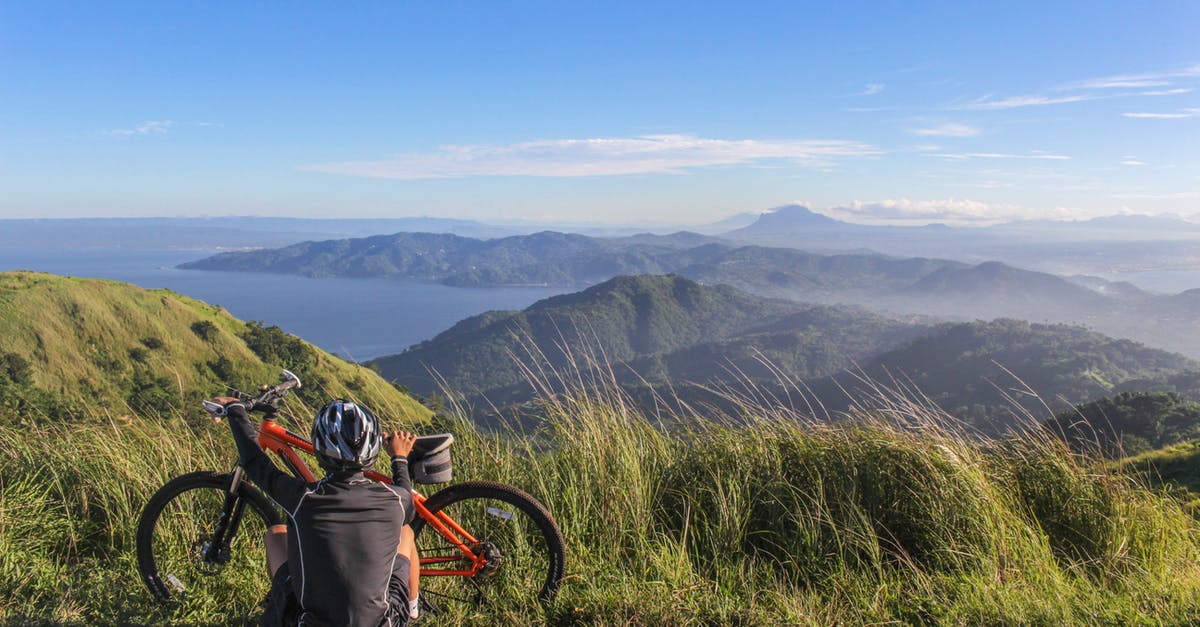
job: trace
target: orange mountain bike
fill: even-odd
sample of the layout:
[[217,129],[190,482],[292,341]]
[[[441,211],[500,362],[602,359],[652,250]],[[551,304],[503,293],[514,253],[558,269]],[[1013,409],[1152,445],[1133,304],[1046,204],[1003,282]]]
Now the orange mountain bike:
[[[416,516],[411,524],[419,546],[422,592],[434,605],[457,601],[468,603],[549,601],[556,593],[564,572],[564,540],[548,509],[525,492],[504,484],[481,480],[452,484],[427,498],[412,490]],[[170,480],[150,498],[141,515],[135,537],[139,571],[150,592],[160,601],[185,601],[209,587],[242,585],[250,573],[266,574],[263,535],[269,526],[284,523],[278,507],[235,466],[233,473],[195,472]],[[309,482],[317,480],[298,451],[314,454],[311,442],[276,423],[273,416],[284,396],[302,384],[296,375],[284,370],[279,385],[262,387],[258,397],[234,391],[234,395],[263,416],[257,441],[264,451],[275,453],[289,472]],[[451,433],[419,437],[408,459],[414,484],[445,483],[451,479]],[[205,408],[218,417],[225,408],[205,400]],[[364,474],[373,480],[390,483],[392,479],[370,470]]]

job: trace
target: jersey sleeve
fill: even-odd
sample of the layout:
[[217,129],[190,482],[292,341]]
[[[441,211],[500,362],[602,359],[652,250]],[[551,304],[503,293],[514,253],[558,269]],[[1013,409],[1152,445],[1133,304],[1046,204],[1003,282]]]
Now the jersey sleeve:
[[307,484],[301,479],[292,476],[279,470],[257,444],[254,430],[250,422],[245,407],[239,404],[233,404],[228,407],[228,420],[239,454],[239,463],[251,480],[277,503],[287,511],[292,512],[299,503],[306,490]]
[[393,485],[389,487],[396,493],[400,500],[404,513],[404,524],[408,524],[415,518],[415,508],[413,504],[411,482],[408,469],[408,462],[406,457],[392,457],[392,471]]

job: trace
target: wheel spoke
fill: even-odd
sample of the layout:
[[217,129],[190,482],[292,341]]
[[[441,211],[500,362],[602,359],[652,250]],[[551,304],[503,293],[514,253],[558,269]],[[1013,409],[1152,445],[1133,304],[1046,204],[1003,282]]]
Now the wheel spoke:
[[[553,594],[561,577],[563,562],[561,535],[545,510],[530,497],[512,487],[486,482],[473,482],[452,486],[430,498],[425,505],[432,511],[445,513],[478,540],[466,545],[484,562],[473,577],[427,576],[421,579],[422,590],[449,598],[461,598],[480,609],[487,607],[531,607]],[[453,549],[452,555],[461,552],[456,547],[447,547],[436,529],[417,520],[413,529],[418,532],[417,546],[426,557],[441,556],[449,548]],[[425,568],[435,570],[455,570],[447,563],[430,563]]]
[[[227,501],[228,476],[193,472],[170,482],[150,500],[139,524],[137,543],[139,568],[151,591],[161,600],[187,604],[189,610],[240,611],[253,612],[269,585],[265,567],[265,550],[263,538],[270,522],[263,503],[244,497]],[[222,538],[219,544],[214,544],[214,538]]]

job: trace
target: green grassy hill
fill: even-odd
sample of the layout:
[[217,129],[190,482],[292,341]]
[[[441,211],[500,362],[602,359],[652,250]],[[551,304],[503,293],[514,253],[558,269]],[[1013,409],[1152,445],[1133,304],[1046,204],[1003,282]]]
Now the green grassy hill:
[[[722,421],[675,414],[666,430],[615,387],[574,389],[540,402],[531,434],[482,434],[463,416],[440,417],[432,428],[454,431],[455,478],[501,480],[533,494],[553,512],[567,540],[567,577],[552,604],[497,602],[474,608],[446,604],[435,624],[673,625],[986,624],[1196,624],[1200,617],[1200,525],[1178,501],[1104,461],[1080,456],[1042,430],[985,442],[964,434],[952,419],[892,395],[860,397],[848,420],[834,425],[769,400],[740,406]],[[134,529],[143,504],[168,479],[190,471],[228,469],[235,453],[226,427],[194,419],[193,403],[222,381],[271,380],[280,365],[292,366],[309,382],[307,403],[331,393],[355,393],[384,413],[425,412],[373,375],[272,328],[238,322],[222,310],[172,294],[114,283],[27,273],[0,274],[2,402],[26,410],[0,427],[0,625],[240,625],[255,622],[268,583],[266,573],[247,568],[166,606],[151,602],[135,568]],[[137,406],[142,420],[99,420]],[[141,389],[136,380],[173,377]],[[36,406],[62,396],[71,403]],[[303,404],[286,407],[304,417]]]
[[[1178,502],[1101,462],[1073,454],[1059,442],[1033,433],[988,443],[966,436],[917,405],[862,398],[853,421],[829,426],[775,405],[744,406],[741,413],[758,417],[737,427],[679,418],[664,431],[612,389],[560,397],[540,410],[548,418],[533,438],[480,435],[465,420],[442,423],[458,437],[453,451],[456,479],[489,479],[513,484],[541,499],[555,515],[567,541],[567,576],[558,598],[545,609],[531,603],[490,603],[473,610],[445,602],[438,625],[827,625],[836,624],[993,625],[1196,624],[1200,616],[1200,524]],[[252,625],[268,583],[265,572],[245,571],[228,583],[195,590],[184,602],[161,606],[149,600],[134,565],[133,528],[142,504],[168,477],[199,468],[226,468],[233,451],[226,430],[208,427],[164,454],[158,444],[189,428],[173,415],[164,420],[70,425],[55,423],[27,428],[0,426],[0,624],[140,625]]]
[[240,321],[223,309],[164,290],[147,290],[114,281],[72,278],[29,272],[0,273],[0,407],[6,411],[0,422],[91,419],[127,415],[155,415],[199,408],[199,401],[233,386],[243,389],[275,381],[281,368],[293,369],[305,383],[294,399],[314,408],[336,395],[358,399],[383,414],[407,421],[428,419],[429,411],[367,369],[344,361],[276,328]]
[[[1037,416],[1115,393],[1117,385],[1125,381],[1168,376],[1196,368],[1196,362],[1178,354],[1147,347],[1131,340],[1115,339],[1078,326],[1035,324],[1017,320],[1001,319],[988,322],[942,325],[923,338],[879,356],[863,366],[863,371],[870,379],[911,384],[952,415],[994,433],[1027,421],[1026,416]],[[842,375],[836,381],[814,384],[818,392],[831,400],[841,388],[853,390],[860,387],[854,377]]]
[[425,394],[438,389],[428,370],[438,372],[455,391],[467,395],[520,386],[524,393],[506,400],[523,400],[532,394],[518,361],[561,370],[584,364],[592,350],[614,364],[645,355],[671,351],[694,345],[699,340],[717,341],[804,309],[801,305],[755,297],[724,286],[706,287],[680,276],[621,276],[580,292],[545,299],[520,312],[490,312],[463,321],[443,333],[400,354],[381,358],[372,362],[386,378]]

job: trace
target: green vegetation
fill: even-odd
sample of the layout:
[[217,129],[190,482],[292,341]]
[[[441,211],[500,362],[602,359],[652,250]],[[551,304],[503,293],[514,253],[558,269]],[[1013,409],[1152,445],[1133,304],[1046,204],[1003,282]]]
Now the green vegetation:
[[[459,438],[454,450],[457,478],[486,478],[512,483],[540,497],[555,514],[569,543],[569,574],[559,598],[544,612],[531,606],[490,607],[479,613],[451,613],[438,624],[855,624],[893,622],[912,624],[1188,624],[1200,621],[1200,526],[1180,505],[1097,462],[1079,456],[1039,430],[987,444],[959,435],[941,413],[892,395],[861,400],[853,421],[832,426],[775,406],[741,405],[736,427],[674,416],[671,430],[660,430],[612,386],[550,400],[540,411],[548,418],[531,437],[479,434],[463,420],[438,419]],[[239,624],[254,612],[267,583],[263,575],[247,572],[242,586],[195,596],[187,606],[158,607],[147,600],[133,562],[133,528],[140,506],[168,477],[199,468],[225,468],[234,454],[224,427],[196,427],[173,415],[128,423],[48,424],[34,427],[0,426],[0,618],[10,623],[138,624]],[[172,436],[174,429],[194,433],[191,441]]]
[[[1085,402],[1114,393],[1116,384],[1126,381],[1164,376],[1197,367],[1193,360],[1126,340],[1118,340],[1076,326],[1033,324],[1024,321],[1002,320],[940,326],[936,331],[905,346],[880,355],[862,368],[868,379],[914,387],[951,414],[987,432],[998,433],[1023,421],[1026,415],[1045,415],[1064,406]],[[830,400],[836,388],[860,389],[854,375],[837,376],[839,387],[820,382],[813,386],[832,408],[841,408]]]
[[727,245],[718,240],[686,232],[665,236],[642,235],[624,238],[599,238],[550,231],[483,241],[448,234],[408,233],[352,239],[305,242],[277,249],[222,253],[180,266],[186,269],[274,272],[309,276],[394,277],[436,281],[455,286],[488,286],[517,284],[590,285],[621,275],[679,273],[707,283],[723,283],[754,291],[802,290],[828,293],[848,289],[860,290],[905,287],[939,269],[965,267],[955,261],[920,259],[895,259],[873,254],[820,255],[787,248]]
[[802,377],[826,376],[917,335],[923,328],[853,309],[808,306],[756,297],[725,286],[707,287],[676,275],[619,277],[577,293],[546,299],[520,312],[490,312],[464,320],[447,331],[402,353],[371,362],[385,378],[424,394],[440,390],[440,378],[457,395],[475,400],[483,407],[528,401],[536,391],[526,378],[527,371],[560,371],[582,363],[615,364],[620,385],[641,388],[647,383],[689,382],[704,383],[741,379],[775,381],[778,370]]
[[1169,490],[1180,500],[1186,502],[1189,510],[1194,516],[1200,518],[1200,439],[1173,445],[1120,460],[1115,464],[1124,471],[1139,477],[1149,485],[1163,487]]
[[1187,400],[1174,393],[1150,392],[1122,392],[1117,395],[1078,405],[1072,410],[1059,413],[1047,423],[1047,429],[1064,436],[1075,448],[1100,452],[1110,458],[1137,455],[1200,437],[1200,403]]
[[[605,377],[611,363],[612,377],[648,408],[676,398],[699,411],[711,406],[729,410],[722,396],[730,388],[753,387],[780,399],[788,398],[786,381],[800,377],[809,384],[802,400],[835,412],[848,410],[862,377],[923,393],[952,414],[988,433],[999,434],[1021,421],[1025,414],[1047,415],[1042,398],[1055,410],[1115,393],[1122,382],[1159,380],[1187,385],[1177,374],[1197,368],[1196,362],[1181,356],[1073,326],[1036,324],[1014,320],[926,326],[887,318],[858,309],[808,306],[756,297],[725,286],[709,287],[674,275],[619,277],[580,292],[546,299],[520,312],[491,312],[464,320],[442,334],[403,353],[371,362],[385,378],[425,395],[446,387],[484,417],[493,405],[502,408],[576,384],[578,380],[539,376],[587,363],[585,370]],[[530,374],[554,384],[542,389],[530,385]],[[657,389],[658,395],[646,393],[647,384]]]
[[348,363],[274,327],[239,321],[224,310],[165,290],[146,290],[114,281],[69,278],[30,272],[0,273],[0,407],[6,415],[0,422],[78,420],[94,420],[138,414],[159,415],[195,409],[200,398],[224,391],[225,386],[246,386],[275,381],[281,367],[293,368],[305,383],[299,398],[315,407],[331,396],[352,396],[373,407],[386,407],[395,414],[420,419],[429,412],[364,367]]
[[[791,399],[811,394],[783,376],[708,406],[702,416],[677,399],[646,413],[613,367],[587,366],[594,355],[583,349],[567,355],[559,386],[526,369],[531,389],[555,391],[528,407],[529,433],[477,430],[454,404],[427,429],[454,431],[456,478],[509,482],[539,497],[554,513],[568,541],[568,576],[558,599],[548,607],[505,605],[445,615],[438,624],[683,625],[742,624],[1196,624],[1200,617],[1200,523],[1175,495],[1144,487],[1160,480],[1197,487],[1198,444],[1186,443],[1117,464],[1084,455],[1039,426],[994,440],[976,439],[926,397],[915,400],[860,379],[845,418],[835,424]],[[280,365],[295,368],[307,386],[284,407],[283,422],[303,432],[316,403],[333,393],[362,397],[393,427],[429,420],[428,412],[367,369],[345,363],[267,324],[238,322],[222,310],[164,291],[30,273],[0,274],[0,402],[10,413],[0,432],[0,624],[240,625],[257,612],[268,583],[264,573],[247,572],[235,585],[194,593],[185,605],[160,606],[150,601],[135,568],[133,533],[141,507],[166,480],[189,471],[228,469],[236,455],[225,426],[198,420],[193,405],[225,382],[242,385],[273,380]],[[634,355],[647,350],[669,375],[708,357],[686,341],[697,334],[719,343],[745,328],[746,354],[787,349],[789,333],[816,346],[823,328],[873,319],[834,309],[805,309],[707,288],[676,278],[635,278],[614,283],[605,308],[582,295],[566,295],[539,308],[584,304],[600,315],[592,325],[559,329],[564,347],[598,337],[624,338],[613,346]],[[943,395],[982,363],[1025,355],[1011,369],[1034,374],[1029,384],[1090,391],[1133,377],[1166,379],[1187,360],[1077,329],[1003,322],[949,326],[869,367],[914,367]],[[1109,417],[1129,411],[1127,428],[1154,444],[1191,433],[1190,403],[1166,394],[1118,396],[1097,406]],[[446,333],[470,338],[515,314],[492,314]],[[904,331],[878,319],[873,338]]]
[[550,368],[561,369],[573,361],[571,353],[584,347],[600,347],[607,359],[615,362],[692,345],[698,338],[721,339],[747,327],[777,320],[780,316],[803,309],[798,305],[754,297],[724,286],[706,287],[677,276],[619,277],[580,292],[545,299],[520,312],[493,312],[463,321],[429,341],[415,346],[401,354],[372,361],[384,377],[425,394],[435,390],[429,369],[446,378],[453,389],[465,394],[488,391],[524,382],[523,370],[514,358],[525,358],[529,351],[538,352]]

